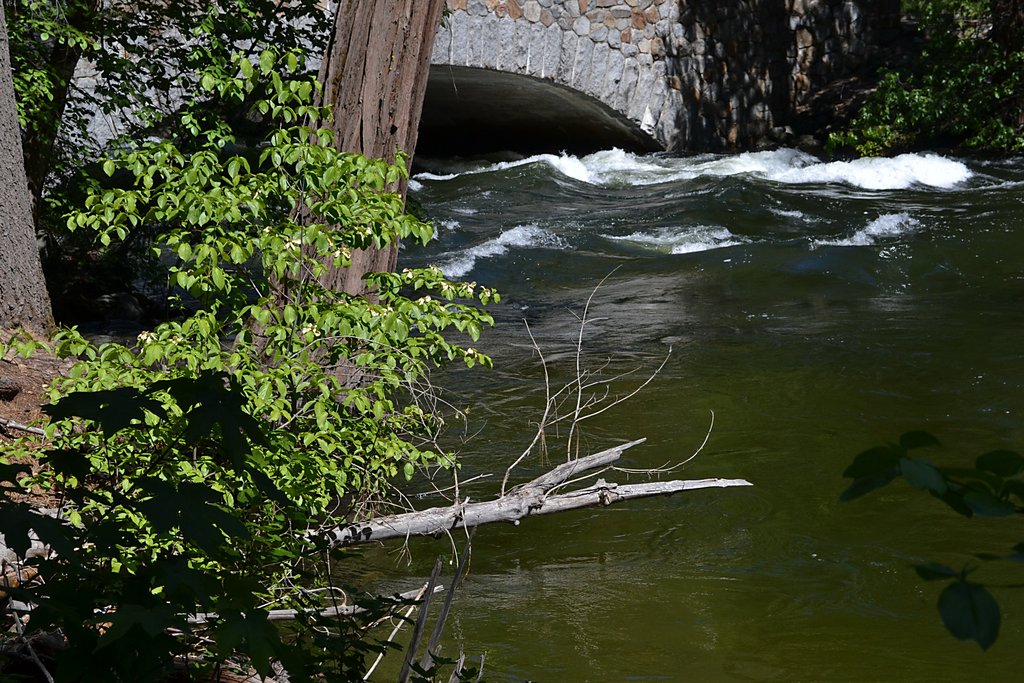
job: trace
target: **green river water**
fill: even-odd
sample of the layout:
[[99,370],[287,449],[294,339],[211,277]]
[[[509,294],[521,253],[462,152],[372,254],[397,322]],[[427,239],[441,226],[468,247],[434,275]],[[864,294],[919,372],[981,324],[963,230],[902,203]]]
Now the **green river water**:
[[[628,393],[670,353],[662,372],[635,398],[585,423],[583,445],[589,452],[644,436],[648,442],[627,452],[622,465],[641,469],[684,460],[702,444],[714,412],[714,427],[704,451],[673,478],[745,477],[753,488],[713,489],[483,528],[476,533],[471,568],[448,623],[445,653],[487,654],[487,681],[1006,681],[1023,679],[1024,594],[996,589],[1005,615],[1000,639],[988,653],[946,634],[934,606],[941,586],[918,580],[912,565],[934,559],[960,568],[976,552],[1002,552],[1023,539],[1018,519],[964,519],[901,482],[852,503],[839,503],[843,471],[858,452],[915,429],[928,429],[944,443],[925,456],[939,464],[969,463],[987,449],[1024,449],[1024,355],[1020,344],[1024,323],[1024,161],[983,162],[928,155],[830,165],[791,150],[733,156],[637,157],[612,150],[582,158],[543,156],[502,164],[435,162],[412,183],[411,197],[435,220],[439,238],[426,248],[405,248],[404,264],[438,263],[450,276],[494,285],[504,297],[480,346],[495,358],[493,371],[450,371],[434,378],[455,405],[469,408],[461,476],[500,471],[529,443],[544,403],[543,374],[523,321],[528,322],[559,383],[573,377],[578,316],[598,282],[584,339],[584,364],[607,375],[640,369],[612,385],[612,394]],[[364,580],[403,590],[421,582],[446,542],[413,541],[411,564],[387,549],[363,551]],[[978,577],[996,583],[1021,582],[1020,566],[985,567]],[[500,476],[468,485],[462,493],[478,500],[493,494]],[[535,457],[517,471],[518,482],[545,469]]]

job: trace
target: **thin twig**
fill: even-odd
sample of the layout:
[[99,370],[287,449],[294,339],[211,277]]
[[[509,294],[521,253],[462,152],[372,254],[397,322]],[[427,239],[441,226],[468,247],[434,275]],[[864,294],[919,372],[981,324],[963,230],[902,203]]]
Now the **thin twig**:
[[681,468],[693,460],[701,453],[708,443],[713,430],[715,419],[715,414],[712,409],[710,424],[702,443],[689,457],[682,461],[671,466],[667,462],[659,468],[639,469],[625,468],[614,466],[609,469],[629,474],[666,474],[671,473]]
[[[617,266],[597,284],[588,297],[580,322],[580,326],[575,355],[576,371],[576,408],[573,414],[575,418],[580,415],[583,390],[583,374],[581,366],[582,356],[583,338],[587,322],[587,318],[592,301],[598,290],[618,268]],[[572,459],[573,438],[578,420],[574,418],[571,424],[567,442],[567,459]]]
[[398,679],[399,683],[405,683],[409,680],[413,660],[424,630],[430,603],[433,593],[433,588],[437,581],[443,562],[438,557],[428,583],[427,593],[420,607],[419,613]]
[[527,321],[523,320],[534,349],[540,358],[544,374],[546,400],[545,401],[545,409],[533,439],[530,444],[522,453],[506,470],[501,486],[500,495],[505,495],[508,480],[514,468],[520,464],[524,458],[530,454],[537,443],[543,436],[552,403],[550,389],[549,372],[545,358],[534,337]]
[[451,582],[443,603],[430,639],[423,657],[420,662],[421,668],[425,670],[432,666],[437,652],[438,643],[442,634],[453,600],[457,584],[463,577],[472,548],[472,538],[475,528],[468,531],[466,546]]
[[[19,637],[26,647],[30,657],[40,670],[47,683],[54,683],[54,679],[35,651],[30,642],[26,639],[24,631],[24,625],[19,614],[12,612],[15,624]],[[13,611],[13,600],[8,597],[8,609]]]
[[[393,642],[400,630],[409,619],[412,613],[416,608],[418,604],[414,604],[409,606],[402,618],[394,628],[388,637],[388,642]],[[378,655],[374,662],[369,668],[363,678],[364,682],[368,680],[376,668],[383,659],[387,651],[381,651]],[[417,593],[414,599],[418,603],[426,592],[428,583],[424,585]]]

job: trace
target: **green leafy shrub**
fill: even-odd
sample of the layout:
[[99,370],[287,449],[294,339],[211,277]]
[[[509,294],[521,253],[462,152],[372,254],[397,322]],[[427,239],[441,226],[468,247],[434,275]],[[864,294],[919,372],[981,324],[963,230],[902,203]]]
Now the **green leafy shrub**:
[[1024,52],[1006,53],[987,37],[983,28],[988,20],[982,8],[973,2],[934,3],[918,3],[927,38],[924,49],[914,70],[884,72],[877,87],[846,131],[831,135],[828,147],[831,152],[849,148],[864,156],[877,156],[930,146],[961,146],[972,149],[1005,152],[1024,151],[1024,135],[1020,117],[1024,94]]
[[[1,466],[0,528],[10,546],[25,550],[30,527],[57,555],[34,560],[44,583],[11,594],[37,606],[28,625],[33,631],[59,628],[68,641],[58,660],[61,680],[131,681],[156,679],[187,657],[199,670],[243,657],[263,676],[279,660],[297,681],[317,670],[343,681],[361,669],[364,653],[384,646],[356,638],[368,618],[319,618],[322,561],[318,562],[317,530],[357,507],[385,496],[396,477],[411,478],[418,467],[453,467],[452,457],[432,445],[443,422],[427,377],[431,368],[451,361],[489,365],[487,356],[451,341],[452,330],[475,340],[492,319],[473,303],[497,301],[497,293],[473,283],[449,282],[437,268],[366,274],[375,294],[367,298],[334,291],[320,284],[329,269],[348,266],[352,249],[388,247],[400,239],[429,240],[433,227],[404,213],[402,198],[390,189],[405,176],[405,168],[334,150],[330,133],[317,125],[328,113],[313,103],[318,83],[302,75],[298,57],[267,50],[252,59],[238,55],[230,65],[212,66],[201,76],[202,87],[224,98],[253,103],[253,110],[276,126],[255,154],[246,153],[227,127],[195,105],[181,112],[186,139],[144,142],[105,162],[83,208],[66,216],[69,229],[90,232],[105,246],[145,231],[153,235],[153,254],[167,263],[177,317],[141,334],[133,344],[91,344],[72,328],[57,333],[53,350],[82,359],[52,387],[48,447],[37,455],[44,468],[33,477],[11,464]],[[31,484],[62,498],[60,519],[35,515],[13,492]],[[301,618],[284,637],[266,619],[270,608],[293,608]]]

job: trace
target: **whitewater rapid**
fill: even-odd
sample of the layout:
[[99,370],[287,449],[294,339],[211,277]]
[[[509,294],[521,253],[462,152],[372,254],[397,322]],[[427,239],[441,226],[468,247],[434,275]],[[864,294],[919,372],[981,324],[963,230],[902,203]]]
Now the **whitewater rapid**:
[[[848,161],[823,161],[800,150],[788,149],[727,155],[703,155],[684,157],[654,155],[640,156],[616,148],[580,157],[566,154],[542,154],[515,160],[495,162],[449,162],[437,164],[431,171],[415,175],[409,186],[413,193],[424,191],[425,184],[439,184],[517,169],[555,181],[560,177],[580,187],[608,188],[609,192],[629,192],[631,187],[647,195],[686,197],[696,181],[704,186],[736,181],[751,182],[756,187],[799,190],[804,185],[812,195],[832,187],[889,198],[904,192],[943,193],[963,188],[977,175],[962,161],[930,153]],[[456,245],[435,255],[436,262],[450,278],[466,277],[485,260],[507,258],[509,254],[529,250],[574,250],[601,238],[609,250],[636,255],[641,253],[684,255],[747,245],[777,239],[770,234],[745,234],[726,219],[719,224],[674,210],[653,218],[649,212],[608,226],[592,225],[595,221],[583,207],[571,229],[563,216],[529,222],[505,222],[501,216],[487,218],[493,225],[456,240]],[[880,211],[860,218],[806,213],[799,209],[774,206],[767,202],[761,207],[750,205],[750,210],[762,209],[797,231],[804,231],[803,243],[810,249],[833,247],[870,247],[906,238],[924,228],[923,219],[906,210]],[[450,219],[439,223],[445,236],[457,233],[458,222]],[[452,207],[451,212],[459,217],[473,215],[480,208]]]

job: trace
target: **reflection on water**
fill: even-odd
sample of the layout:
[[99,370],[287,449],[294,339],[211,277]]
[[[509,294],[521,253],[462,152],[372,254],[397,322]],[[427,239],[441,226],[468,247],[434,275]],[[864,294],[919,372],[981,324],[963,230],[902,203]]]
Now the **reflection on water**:
[[[547,155],[498,164],[440,162],[412,183],[413,195],[434,218],[439,238],[425,249],[407,248],[402,257],[407,264],[439,263],[450,275],[496,286],[505,296],[494,312],[499,326],[480,343],[496,360],[492,372],[454,370],[436,378],[456,404],[469,407],[471,437],[463,448],[465,474],[500,471],[529,441],[544,399],[542,372],[522,322],[527,319],[559,382],[572,378],[578,313],[598,282],[587,333],[586,360],[609,374],[643,368],[620,385],[628,392],[672,350],[665,369],[640,396],[587,425],[586,444],[593,449],[646,435],[649,442],[628,452],[625,465],[644,468],[682,460],[702,442],[713,410],[716,425],[707,448],[686,468],[684,477],[746,477],[756,488],[704,491],[597,511],[582,511],[478,531],[469,579],[457,599],[446,651],[488,652],[488,680],[593,681],[644,680],[1012,680],[1024,631],[1024,603],[1010,590],[998,594],[1007,613],[1000,641],[988,654],[947,637],[933,608],[939,587],[919,582],[910,566],[925,559],[962,565],[973,551],[1003,551],[1019,540],[1002,520],[959,520],[931,501],[898,485],[862,501],[839,505],[843,469],[858,451],[913,429],[928,428],[947,445],[928,455],[939,464],[961,463],[994,448],[1022,448],[1024,288],[1023,163],[962,161],[928,154],[829,165],[794,150],[728,156],[637,157],[614,150],[581,158]],[[395,567],[393,556],[368,550],[357,565],[384,572],[395,586],[409,587],[428,572],[439,544],[413,542],[414,563]],[[471,493],[480,500],[496,485],[485,479]],[[523,478],[544,468],[534,461],[523,468]]]

